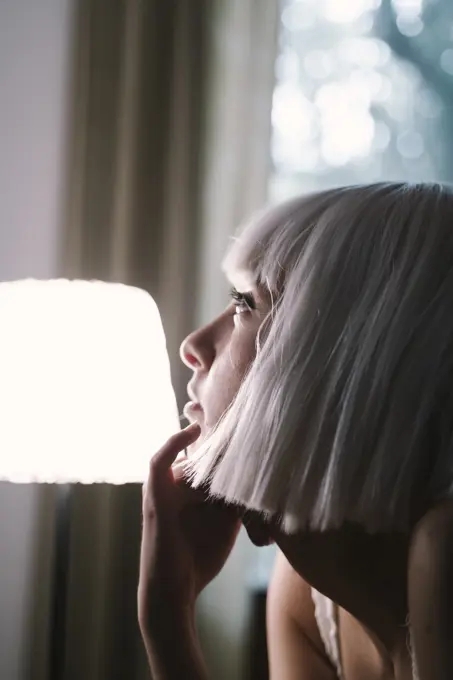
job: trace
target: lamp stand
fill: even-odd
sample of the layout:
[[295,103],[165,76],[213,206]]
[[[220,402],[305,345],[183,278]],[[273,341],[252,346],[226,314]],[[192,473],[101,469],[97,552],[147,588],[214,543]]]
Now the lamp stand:
[[70,547],[71,502],[73,490],[71,484],[56,484],[56,519],[54,549],[51,590],[51,622],[49,634],[49,680],[64,680],[65,666],[66,626],[67,604]]

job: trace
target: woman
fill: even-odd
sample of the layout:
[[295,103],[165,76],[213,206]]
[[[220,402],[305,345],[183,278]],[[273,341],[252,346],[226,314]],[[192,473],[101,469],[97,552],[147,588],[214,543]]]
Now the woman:
[[[271,679],[282,680],[444,680],[453,678],[453,539],[453,389],[453,191],[444,185],[390,183],[336,189],[300,197],[258,215],[235,239],[223,265],[234,286],[232,304],[211,323],[191,334],[180,347],[183,361],[195,371],[188,390],[193,400],[184,411],[193,424],[170,439],[151,461],[149,479],[144,488],[144,518],[138,598],[139,620],[154,680],[207,678],[194,626],[194,608],[197,595],[221,569],[233,545],[241,519],[256,545],[274,541],[280,549],[269,593],[267,622]],[[177,455],[188,447],[188,459]]]

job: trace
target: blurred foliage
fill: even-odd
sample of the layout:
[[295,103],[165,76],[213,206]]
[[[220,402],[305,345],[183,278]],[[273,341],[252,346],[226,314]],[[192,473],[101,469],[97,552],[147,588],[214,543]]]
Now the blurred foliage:
[[276,79],[272,115],[272,156],[274,171],[271,183],[271,198],[278,200],[297,191],[315,189],[339,184],[393,179],[453,181],[453,0],[283,0],[282,6],[279,56],[276,63]]

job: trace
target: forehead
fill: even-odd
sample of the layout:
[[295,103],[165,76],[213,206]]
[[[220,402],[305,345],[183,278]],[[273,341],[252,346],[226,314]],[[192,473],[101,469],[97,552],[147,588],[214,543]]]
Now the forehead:
[[244,292],[251,291],[259,286],[252,269],[244,269],[238,270],[230,268],[224,270],[225,275],[229,283],[240,292]]
[[268,208],[254,216],[240,228],[239,233],[232,238],[229,248],[222,263],[222,270],[230,282],[240,291],[254,290],[267,297],[277,293],[287,261],[292,240],[289,227],[289,205]]
[[260,288],[273,298],[278,297],[283,293],[287,280],[301,256],[320,217],[335,199],[335,190],[299,196],[276,206],[271,206],[254,215],[251,220],[245,223],[233,239],[222,265],[223,270],[232,281],[237,281],[241,289],[256,287]]

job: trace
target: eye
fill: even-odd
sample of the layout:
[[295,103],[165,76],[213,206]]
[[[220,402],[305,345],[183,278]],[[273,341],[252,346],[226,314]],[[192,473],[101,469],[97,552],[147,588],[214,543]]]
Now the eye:
[[240,293],[237,289],[233,287],[230,291],[230,296],[233,300],[235,304],[236,310],[236,314],[252,311],[257,308],[252,293]]

